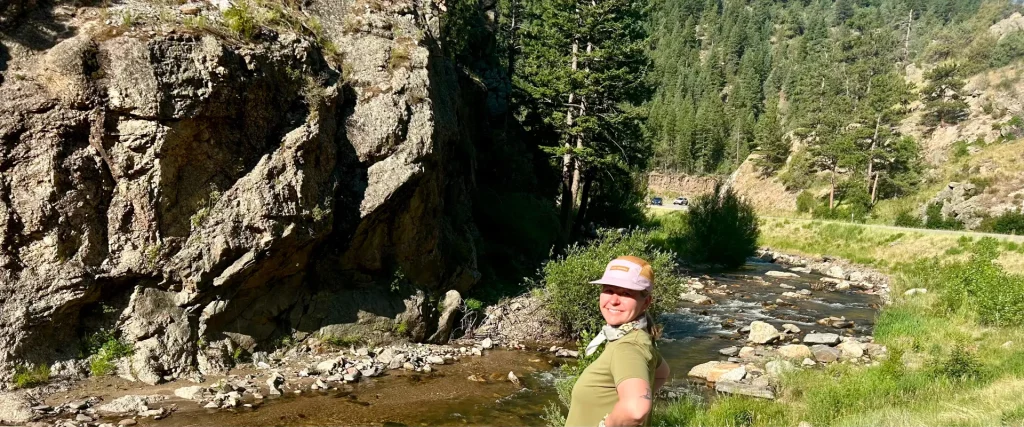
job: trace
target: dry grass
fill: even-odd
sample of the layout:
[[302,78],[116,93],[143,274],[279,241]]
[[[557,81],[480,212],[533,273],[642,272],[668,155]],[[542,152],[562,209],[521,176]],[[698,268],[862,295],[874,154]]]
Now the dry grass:
[[[954,233],[942,233],[931,230],[911,231],[884,229],[856,224],[837,223],[791,218],[762,218],[760,245],[809,256],[828,255],[837,256],[858,263],[885,269],[920,259],[940,256],[946,259],[963,259],[965,255],[959,252],[961,235]],[[1019,246],[1011,251],[1009,242],[997,261],[1009,272],[1024,273],[1024,254]]]

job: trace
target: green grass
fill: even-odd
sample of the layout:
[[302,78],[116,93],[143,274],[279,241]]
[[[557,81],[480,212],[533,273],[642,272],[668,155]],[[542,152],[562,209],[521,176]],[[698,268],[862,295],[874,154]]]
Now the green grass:
[[797,421],[786,405],[778,402],[737,396],[727,396],[715,399],[712,404],[697,396],[686,396],[677,402],[656,408],[651,422],[651,426],[734,427],[757,426],[774,426],[795,425]]
[[[341,336],[329,336],[321,338],[323,342],[336,347],[347,348],[362,345],[367,341],[362,336],[353,334]],[[401,328],[401,324],[395,329]]]
[[[772,227],[764,227],[771,246],[814,255],[873,258],[867,254],[898,259],[880,267],[890,274],[892,304],[884,307],[875,320],[874,339],[889,348],[889,356],[876,366],[837,364],[792,372],[780,378],[777,401],[771,402],[729,397],[705,402],[689,398],[657,407],[654,425],[794,425],[803,420],[817,426],[1024,425],[1024,319],[1024,277],[1009,273],[992,260],[1021,256],[991,239],[958,239],[945,236],[941,240],[869,230],[858,231],[845,225],[810,223],[783,226],[774,222]],[[902,292],[911,288],[928,288],[928,294],[904,296]],[[950,247],[960,249],[955,255],[945,254]],[[893,249],[887,242],[908,247]]]
[[23,365],[15,367],[15,374],[13,378],[13,387],[17,389],[29,388],[45,384],[49,382],[50,374],[50,369],[48,365],[44,364],[40,364],[32,367]]

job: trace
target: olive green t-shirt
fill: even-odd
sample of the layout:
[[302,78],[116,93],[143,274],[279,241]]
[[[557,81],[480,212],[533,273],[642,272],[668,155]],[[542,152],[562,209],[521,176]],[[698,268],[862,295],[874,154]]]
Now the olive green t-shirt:
[[[566,426],[571,427],[587,426],[596,427],[605,416],[610,413],[618,401],[617,386],[623,381],[634,378],[646,379],[653,388],[655,371],[662,360],[652,342],[651,336],[643,330],[634,330],[617,340],[607,343],[605,349],[599,357],[583,371],[574,386],[572,391],[569,414],[566,420]],[[650,416],[646,423],[649,424]]]

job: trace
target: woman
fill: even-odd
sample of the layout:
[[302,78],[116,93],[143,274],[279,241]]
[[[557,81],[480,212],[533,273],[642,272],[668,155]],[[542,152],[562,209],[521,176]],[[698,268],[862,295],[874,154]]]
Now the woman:
[[573,388],[566,426],[639,426],[648,424],[654,396],[669,377],[669,369],[654,346],[653,321],[646,311],[651,305],[654,274],[651,265],[639,257],[624,256],[611,261],[607,266],[602,279],[590,283],[603,285],[599,300],[600,310],[607,324],[598,335],[587,347],[586,354],[592,354],[604,342],[605,348],[601,355],[583,371]]

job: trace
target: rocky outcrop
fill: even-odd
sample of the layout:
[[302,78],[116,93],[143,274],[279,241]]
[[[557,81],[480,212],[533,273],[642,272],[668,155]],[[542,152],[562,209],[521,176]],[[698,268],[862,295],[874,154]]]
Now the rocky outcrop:
[[477,108],[465,104],[454,66],[437,54],[438,11],[432,3],[385,2],[364,10],[365,4],[314,2],[317,10],[347,14],[347,8],[359,8],[359,25],[331,33],[345,62],[333,67],[312,40],[285,32],[261,35],[256,42],[226,41],[215,34],[144,29],[117,31],[94,25],[38,54],[13,59],[26,75],[0,84],[0,242],[0,356],[0,379],[9,379],[16,363],[45,363],[77,357],[85,338],[110,329],[134,350],[120,374],[149,383],[224,369],[238,352],[251,352],[283,337],[303,338],[314,335],[383,334],[401,328],[411,339],[446,341],[446,333],[437,334],[437,301],[450,289],[465,291],[478,280],[473,223],[466,213],[472,181],[460,161]]
[[942,219],[954,219],[960,222],[968,229],[974,229],[979,226],[983,218],[984,211],[975,198],[980,193],[974,184],[968,183],[951,182],[931,200],[920,207],[918,217],[925,217],[928,205],[937,204],[941,206]]

